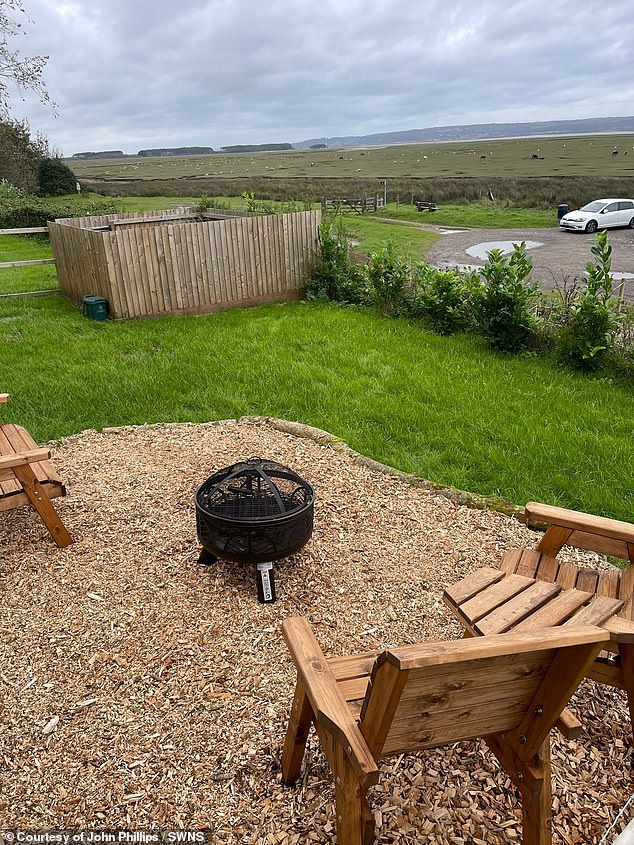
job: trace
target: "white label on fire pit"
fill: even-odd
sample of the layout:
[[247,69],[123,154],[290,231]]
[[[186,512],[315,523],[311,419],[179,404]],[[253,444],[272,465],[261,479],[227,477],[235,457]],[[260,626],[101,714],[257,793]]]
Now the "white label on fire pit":
[[272,594],[270,580],[268,571],[262,571],[261,576],[262,580],[262,584],[263,596],[265,602],[272,600]]
[[257,569],[260,575],[260,579],[262,591],[262,598],[264,602],[269,602],[273,601],[272,585],[271,584],[269,573],[273,566],[272,562],[257,563]]

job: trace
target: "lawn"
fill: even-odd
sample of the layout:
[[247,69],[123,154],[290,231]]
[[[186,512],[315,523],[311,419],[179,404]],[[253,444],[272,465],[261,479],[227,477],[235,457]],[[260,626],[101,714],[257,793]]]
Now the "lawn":
[[398,207],[393,202],[378,212],[377,216],[418,223],[477,228],[526,228],[553,227],[557,225],[556,210],[508,207],[494,202],[487,203],[439,204],[437,212],[419,212],[411,205],[402,205]]
[[346,229],[354,242],[354,251],[367,255],[384,247],[387,241],[393,242],[397,251],[406,258],[413,260],[421,260],[426,249],[438,240],[439,236],[432,232],[401,224],[396,220],[392,223],[377,219],[372,215],[359,215],[353,214],[345,218]]
[[628,387],[563,372],[544,360],[495,355],[472,337],[438,337],[404,321],[383,319],[375,313],[312,303],[293,303],[193,317],[179,317],[123,323],[92,323],[60,297],[0,300],[0,335],[1,387],[15,396],[5,416],[24,425],[41,441],[90,428],[161,421],[200,421],[260,414],[301,421],[331,431],[363,454],[434,481],[487,495],[498,495],[519,504],[535,499],[630,520],[634,503],[632,489],[634,396]]

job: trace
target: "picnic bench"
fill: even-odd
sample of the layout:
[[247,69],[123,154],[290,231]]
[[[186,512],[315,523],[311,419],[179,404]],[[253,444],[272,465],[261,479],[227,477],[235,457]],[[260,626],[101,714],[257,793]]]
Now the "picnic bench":
[[437,210],[437,206],[435,202],[431,201],[416,201],[415,206],[418,211],[427,211],[432,212]]
[[368,789],[377,783],[379,759],[483,737],[521,795],[524,845],[551,845],[550,822],[551,810],[549,732],[601,647],[609,640],[609,634],[597,627],[584,626],[445,642],[423,643],[376,653],[326,659],[306,619],[296,617],[285,620],[282,630],[298,674],[281,762],[283,783],[291,786],[299,777],[308,734],[313,723],[335,779],[337,845],[369,845],[374,836],[374,819],[367,800]]
[[[55,497],[66,495],[65,487],[50,459],[51,453],[48,448],[39,447],[28,432],[22,426],[0,422],[0,511],[31,505],[38,513],[57,545],[62,548],[70,545],[73,541],[71,536],[63,524],[51,501]],[[0,394],[0,403],[6,403],[10,399],[9,394]]]
[[[610,641],[587,671],[587,678],[626,691],[632,725],[634,730],[634,564],[634,524],[534,502],[525,505],[525,517],[528,524],[537,523],[547,528],[535,549],[514,549],[505,553],[497,568],[485,567],[445,590],[444,601],[463,625],[467,636],[483,636],[511,631],[537,631],[549,626],[588,624],[600,626],[610,633]],[[564,545],[598,552],[624,559],[628,564],[622,570],[615,567],[599,570],[560,560],[556,557]],[[574,735],[580,725],[569,711],[565,711],[558,726],[566,736]]]

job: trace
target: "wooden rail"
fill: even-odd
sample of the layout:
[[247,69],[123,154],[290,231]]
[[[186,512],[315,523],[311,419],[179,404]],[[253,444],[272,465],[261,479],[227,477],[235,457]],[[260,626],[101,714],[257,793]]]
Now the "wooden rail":
[[7,268],[42,265],[51,264],[55,264],[55,258],[49,259],[40,259],[5,262],[0,262],[0,269]]
[[44,227],[32,227],[20,228],[4,229],[0,229],[0,235],[20,235],[24,234],[47,233],[49,228],[46,226]]
[[[49,259],[38,259],[17,261],[5,262],[0,262],[0,269],[42,265],[51,264],[55,264],[55,258]],[[43,227],[30,227],[6,229],[0,229],[0,236],[5,235],[18,235],[42,233],[48,233],[48,226]]]

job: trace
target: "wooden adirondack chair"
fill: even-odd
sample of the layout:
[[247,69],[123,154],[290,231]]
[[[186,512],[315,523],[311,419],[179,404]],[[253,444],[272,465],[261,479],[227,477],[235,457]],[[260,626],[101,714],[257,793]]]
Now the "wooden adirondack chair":
[[434,642],[400,648],[379,654],[326,659],[305,619],[292,617],[283,623],[283,633],[297,670],[297,681],[282,757],[282,778],[288,786],[298,779],[307,737],[313,722],[335,780],[337,845],[367,845],[373,841],[374,821],[367,799],[368,789],[378,781],[378,763],[381,758],[483,737],[521,794],[524,845],[551,845],[550,820],[551,808],[549,731],[609,635],[594,626],[549,630],[536,634],[508,634],[448,642]]
[[[623,621],[622,640],[620,644],[616,621],[612,621],[613,637],[611,643],[590,668],[586,677],[627,692],[632,726],[634,731],[634,657],[631,646],[631,636],[634,620],[634,525],[629,523],[530,501],[525,507],[526,524],[536,523],[547,524],[547,529],[534,550],[520,549],[507,551],[498,567],[508,574],[517,574],[556,584],[571,594],[591,593],[606,599],[619,599],[625,603],[617,615]],[[619,558],[627,562],[626,568],[598,571],[581,567],[569,562],[561,562],[556,558],[564,545],[593,551]]]
[[[60,547],[66,547],[73,542],[72,538],[52,504],[51,499],[66,494],[65,488],[50,459],[51,454],[49,449],[38,446],[30,435],[23,427],[12,424],[3,424],[0,420],[0,512],[22,506],[32,505],[38,513],[56,543]],[[0,394],[0,403],[6,403],[10,398],[8,394]]]

